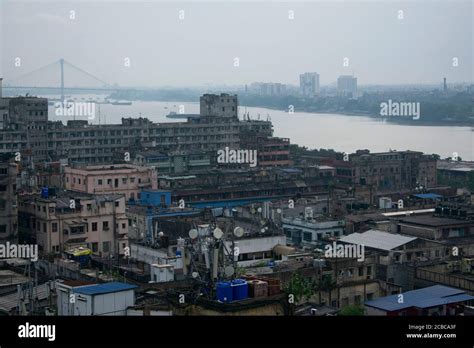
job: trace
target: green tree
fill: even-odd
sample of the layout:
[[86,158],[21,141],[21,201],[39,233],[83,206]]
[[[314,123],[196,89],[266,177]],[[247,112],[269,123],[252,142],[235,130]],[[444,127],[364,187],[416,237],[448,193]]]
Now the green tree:
[[344,316],[363,316],[365,313],[364,307],[363,307],[359,305],[351,305],[343,308],[339,313],[339,315]]
[[293,274],[291,280],[285,285],[284,291],[289,295],[293,295],[296,303],[303,299],[307,300],[314,294],[316,287],[315,283],[312,279],[308,278],[303,278],[299,271]]

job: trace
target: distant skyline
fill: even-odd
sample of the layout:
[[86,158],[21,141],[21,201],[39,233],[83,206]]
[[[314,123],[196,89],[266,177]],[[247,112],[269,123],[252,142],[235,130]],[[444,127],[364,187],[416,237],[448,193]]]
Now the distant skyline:
[[[165,86],[243,85],[258,81],[299,85],[299,74],[306,72],[318,72],[321,86],[334,85],[339,75],[355,75],[360,85],[441,84],[444,76],[449,83],[473,82],[473,5],[470,0],[397,2],[391,1],[321,1],[311,2],[251,1],[226,3],[198,1],[190,2],[172,1],[27,1],[0,0],[0,74],[7,84],[23,74],[63,58],[111,84],[126,86],[160,87]],[[59,81],[59,69],[51,70],[48,76],[33,76],[21,82],[39,85],[57,85]],[[94,84],[68,70],[66,76],[66,86]],[[18,57],[21,61],[20,66],[15,66]],[[131,66],[125,66],[128,58]],[[345,57],[348,66],[343,66]]]

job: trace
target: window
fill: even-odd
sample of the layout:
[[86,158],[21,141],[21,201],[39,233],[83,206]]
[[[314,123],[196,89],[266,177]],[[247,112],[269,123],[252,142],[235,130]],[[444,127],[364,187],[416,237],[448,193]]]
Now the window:
[[133,183],[135,183],[135,179],[133,176],[131,179],[130,177],[130,182]]
[[115,207],[119,207],[120,206],[120,202],[119,201],[115,201]]
[[126,223],[122,223],[122,229],[126,229]]
[[92,205],[91,204],[87,204],[87,209],[88,211],[92,210]]
[[310,232],[304,232],[303,235],[303,240],[306,241],[311,241],[312,239],[312,233]]
[[108,221],[104,221],[103,224],[103,228],[101,229],[105,230],[109,230],[109,225]]
[[47,232],[47,230],[46,223],[43,223],[43,232]]
[[123,184],[127,184],[127,178],[122,178],[122,182]]
[[57,223],[53,223],[51,224],[52,230],[52,232],[58,232],[58,225]]
[[105,252],[109,252],[110,250],[110,242],[108,241],[104,242],[102,244],[102,251]]
[[364,274],[363,267],[359,267],[358,270],[358,276],[363,276]]
[[6,208],[6,200],[4,199],[0,199],[0,210],[5,210]]
[[0,233],[6,233],[6,225],[0,225]]
[[360,305],[361,303],[361,295],[355,295],[354,298],[354,302],[356,305]]
[[103,180],[102,179],[98,179],[98,185],[102,185],[103,184]]
[[96,242],[92,242],[91,245],[92,252],[98,252],[98,243]]
[[5,185],[0,185],[0,192],[5,192],[7,188],[7,186]]
[[112,179],[107,179],[107,184],[110,185],[112,184]]
[[91,230],[94,232],[96,232],[98,227],[98,223],[97,222],[93,222],[92,225]]

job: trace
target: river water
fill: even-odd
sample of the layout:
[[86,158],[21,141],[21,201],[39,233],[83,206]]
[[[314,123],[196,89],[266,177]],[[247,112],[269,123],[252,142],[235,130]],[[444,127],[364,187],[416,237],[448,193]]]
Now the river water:
[[[390,123],[363,116],[350,116],[334,114],[321,114],[298,112],[291,114],[282,111],[252,107],[240,107],[240,118],[247,111],[253,119],[265,119],[269,116],[273,124],[275,136],[290,138],[292,143],[311,148],[322,148],[351,153],[358,149],[368,149],[372,152],[379,152],[391,150],[411,150],[438,154],[443,158],[450,156],[455,152],[464,160],[474,160],[474,127],[460,126],[442,126],[410,125]],[[139,101],[129,105],[96,104],[95,117],[91,122],[95,124],[105,124],[120,123],[122,117],[146,117],[155,122],[180,122],[180,120],[165,118],[170,111],[178,112],[181,104],[183,109],[184,113],[199,113],[199,103],[169,102],[143,102]],[[73,118],[66,116],[56,116],[54,106],[49,107],[49,119],[66,121]],[[79,102],[88,100],[89,96],[73,96]]]

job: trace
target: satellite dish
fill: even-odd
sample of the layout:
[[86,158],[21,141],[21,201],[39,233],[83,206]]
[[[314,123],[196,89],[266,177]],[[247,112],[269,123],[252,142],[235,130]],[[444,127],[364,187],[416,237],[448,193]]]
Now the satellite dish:
[[221,239],[224,233],[223,232],[218,226],[217,228],[215,228],[213,232],[213,236],[217,239]]
[[191,229],[189,232],[189,237],[192,239],[196,239],[198,236],[198,231],[195,229]]
[[261,233],[265,233],[266,231],[265,227],[264,229],[263,227],[261,230]]
[[192,276],[193,278],[197,278],[199,276],[198,272],[192,272]]
[[235,272],[234,267],[232,266],[227,266],[226,268],[225,266],[224,272],[226,276],[227,277],[231,277]]
[[262,208],[260,207],[256,210],[260,213],[262,212]]
[[159,237],[162,237],[164,234],[161,230],[158,234]]
[[282,211],[279,207],[277,210],[278,215],[279,213],[280,215]]
[[241,227],[236,227],[233,232],[233,234],[237,237],[242,237],[244,234],[244,229]]

